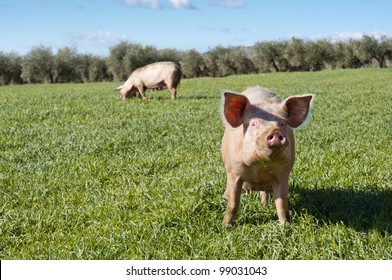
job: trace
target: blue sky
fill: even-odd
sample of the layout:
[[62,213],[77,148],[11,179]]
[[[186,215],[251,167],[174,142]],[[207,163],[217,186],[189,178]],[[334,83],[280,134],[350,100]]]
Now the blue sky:
[[229,46],[252,46],[256,41],[271,40],[285,40],[293,36],[311,40],[327,38],[333,41],[360,38],[363,34],[379,36],[383,35],[392,36],[392,1],[388,0],[200,0],[23,0],[0,0],[0,51],[7,52],[13,51],[23,55],[29,52],[33,46],[43,45],[51,47],[54,52],[59,48],[67,46],[76,48],[78,52],[102,55],[108,55],[110,47],[124,41],[146,45],[152,45],[159,49],[170,48],[181,50],[195,49],[203,52],[218,45]]

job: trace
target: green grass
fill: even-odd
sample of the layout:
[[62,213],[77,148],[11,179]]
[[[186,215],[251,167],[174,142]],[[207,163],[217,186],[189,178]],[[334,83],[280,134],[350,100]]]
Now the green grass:
[[[169,92],[147,92],[148,102],[137,99],[122,102],[114,88],[118,83],[47,85],[28,85],[0,87],[0,259],[392,259],[392,156],[391,151],[392,129],[392,69],[362,69],[300,73],[285,73],[182,80],[177,102],[171,102]],[[219,111],[221,91],[225,89],[240,91],[255,85],[267,86],[282,97],[309,92],[316,94],[312,119],[306,127],[297,131],[297,158],[290,180],[289,198],[292,223],[286,226],[279,225],[273,201],[262,207],[256,194],[242,197],[240,213],[235,227],[228,229],[220,225],[227,203],[222,197],[225,187],[225,172],[219,150],[223,128]]]

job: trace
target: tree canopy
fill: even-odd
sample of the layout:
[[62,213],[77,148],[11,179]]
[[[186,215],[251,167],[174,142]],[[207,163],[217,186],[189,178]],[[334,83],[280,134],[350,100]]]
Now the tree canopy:
[[41,45],[33,47],[27,55],[21,56],[14,52],[8,53],[0,52],[0,85],[28,83],[58,83],[81,82],[124,81],[134,69],[153,62],[169,60],[178,63],[182,68],[184,77],[200,77],[204,76],[219,77],[240,74],[291,71],[319,71],[325,69],[370,67],[390,67],[392,63],[392,38],[384,36],[378,37],[365,35],[360,39],[352,39],[346,42],[331,42],[327,40],[309,41],[294,37],[288,40],[274,41],[260,41],[249,47],[238,46],[224,47],[220,45],[210,49],[206,53],[201,53],[194,49],[187,51],[181,51],[174,49],[167,49],[159,50],[153,46],[122,42],[110,48],[108,57],[86,54],[79,54],[76,49],[67,47],[59,48],[55,54],[50,47]]

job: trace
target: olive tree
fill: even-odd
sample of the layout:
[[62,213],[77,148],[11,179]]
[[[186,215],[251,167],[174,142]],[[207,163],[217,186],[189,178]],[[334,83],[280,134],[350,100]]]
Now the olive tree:
[[23,80],[29,83],[53,83],[54,65],[54,59],[52,51],[50,47],[39,46],[33,48],[23,59],[21,64],[22,66],[22,72],[21,76]]
[[113,77],[114,81],[121,81],[126,79],[129,74],[125,69],[124,63],[124,59],[127,53],[129,47],[128,43],[123,41],[117,45],[111,48],[110,49],[110,53],[108,58],[107,59],[107,66],[109,71]]
[[391,58],[392,52],[392,39],[388,38],[385,36],[381,36],[379,39],[374,36],[370,36],[364,35],[360,42],[360,54],[365,61],[369,61],[373,59],[377,61],[379,67],[383,69],[386,65],[386,60]]
[[205,67],[205,62],[203,56],[194,49],[184,53],[180,62],[182,70],[184,77],[193,77],[191,78],[199,77],[203,76],[205,72],[204,73]]
[[68,47],[66,47],[58,50],[54,57],[53,78],[55,83],[61,83],[80,82],[82,81],[81,77],[78,71],[78,67],[80,67],[80,59],[77,53],[76,49],[72,49]]
[[21,75],[22,69],[21,65],[22,59],[22,57],[17,54],[13,52],[6,54],[2,52],[0,52],[0,85],[17,84],[23,83],[22,82]]
[[287,41],[261,41],[263,42],[258,42],[253,46],[254,50],[254,55],[253,60],[255,65],[260,72],[267,72],[276,71],[274,72],[287,71],[289,68],[289,62],[285,56],[284,57],[284,52],[287,46]]

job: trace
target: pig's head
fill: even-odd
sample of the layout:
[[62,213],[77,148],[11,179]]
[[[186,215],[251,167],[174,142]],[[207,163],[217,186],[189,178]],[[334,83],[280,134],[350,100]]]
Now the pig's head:
[[115,89],[116,91],[120,91],[120,97],[123,101],[124,100],[127,98],[131,98],[136,96],[137,88],[131,85],[130,88],[127,84],[123,84],[125,85],[120,86]]
[[251,165],[260,161],[266,162],[271,161],[288,160],[294,156],[294,138],[292,128],[296,128],[304,123],[309,113],[313,95],[291,96],[282,101],[273,93],[257,88],[252,90],[250,95],[225,92],[223,103],[223,114],[224,118],[231,127],[236,128],[242,126],[243,131],[242,152],[243,160],[247,165]]

